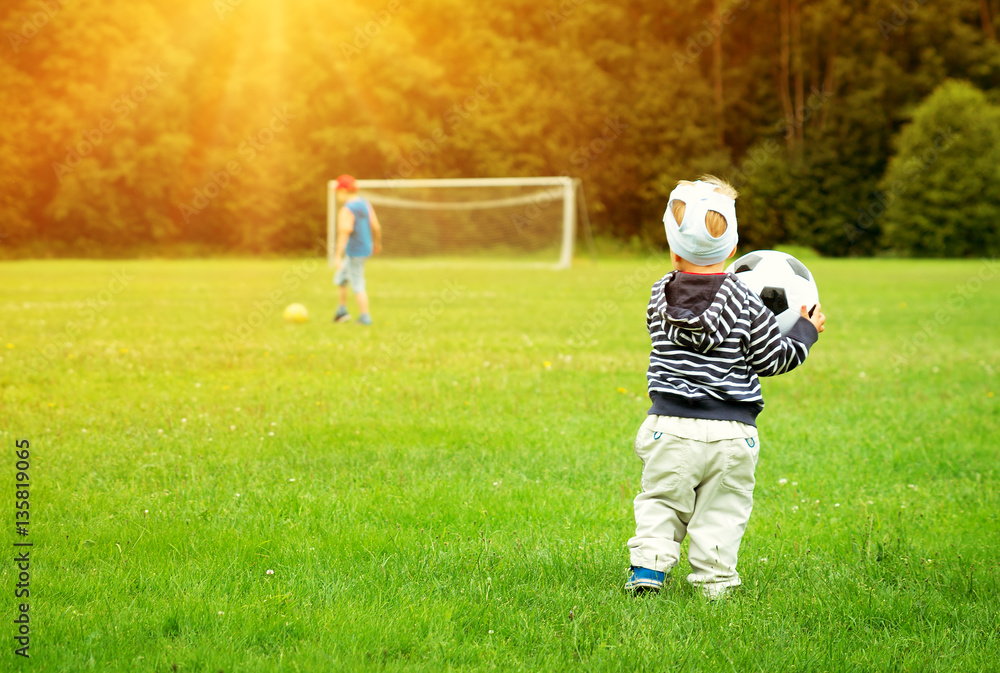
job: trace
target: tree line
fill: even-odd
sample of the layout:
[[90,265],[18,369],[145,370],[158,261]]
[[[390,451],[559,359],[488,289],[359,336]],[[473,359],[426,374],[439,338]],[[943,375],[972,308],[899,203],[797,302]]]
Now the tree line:
[[451,0],[351,0],[284,3],[265,0],[6,0],[0,10],[0,94],[6,116],[0,134],[0,255],[124,255],[160,253],[291,253],[314,249],[326,228],[326,182],[344,172],[367,178],[571,175],[583,179],[596,234],[663,247],[661,216],[674,182],[707,172],[729,178],[740,189],[741,239],[748,248],[801,243],[828,255],[981,256],[1000,252],[1000,51],[996,31],[1000,0],[499,0],[485,4]]

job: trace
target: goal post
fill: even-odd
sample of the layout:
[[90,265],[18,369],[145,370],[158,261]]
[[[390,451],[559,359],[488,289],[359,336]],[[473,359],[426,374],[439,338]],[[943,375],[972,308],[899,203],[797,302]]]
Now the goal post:
[[[438,258],[457,256],[480,257],[514,257],[539,261],[552,260],[557,268],[569,268],[572,263],[578,218],[583,216],[585,225],[589,225],[579,178],[555,177],[444,179],[357,179],[360,195],[371,203],[383,228],[383,247],[387,256]],[[327,241],[329,259],[332,265],[335,250],[337,213],[341,204],[336,201],[336,181],[330,181],[328,186]]]

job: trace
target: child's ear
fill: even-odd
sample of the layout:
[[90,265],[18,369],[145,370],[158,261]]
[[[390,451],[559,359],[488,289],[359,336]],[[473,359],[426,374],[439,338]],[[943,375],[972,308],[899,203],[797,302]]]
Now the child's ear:
[[726,259],[730,259],[736,255],[737,249],[738,246],[734,246],[734,247]]

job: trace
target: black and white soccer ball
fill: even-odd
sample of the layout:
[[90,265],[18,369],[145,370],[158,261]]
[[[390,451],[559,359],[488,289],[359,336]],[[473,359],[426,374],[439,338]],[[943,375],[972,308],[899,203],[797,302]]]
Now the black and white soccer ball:
[[727,268],[727,272],[735,273],[740,280],[759,296],[765,306],[775,315],[782,335],[787,335],[799,318],[801,305],[807,306],[811,314],[819,300],[818,289],[813,276],[807,267],[794,257],[782,252],[771,250],[764,250],[749,253],[739,258]]

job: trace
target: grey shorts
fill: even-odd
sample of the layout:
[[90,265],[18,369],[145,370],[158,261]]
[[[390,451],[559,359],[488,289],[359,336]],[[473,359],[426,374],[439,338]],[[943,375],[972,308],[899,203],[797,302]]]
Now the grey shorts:
[[352,289],[355,293],[366,292],[366,286],[364,270],[366,257],[351,257],[345,256],[343,265],[339,271],[335,274],[333,281],[336,286],[346,286],[349,282]]

